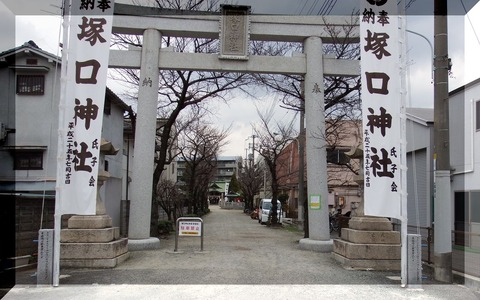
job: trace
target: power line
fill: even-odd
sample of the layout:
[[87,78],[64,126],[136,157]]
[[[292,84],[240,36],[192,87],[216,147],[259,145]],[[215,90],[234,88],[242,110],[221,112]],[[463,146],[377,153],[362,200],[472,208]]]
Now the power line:
[[311,6],[307,14],[310,14],[308,15],[312,14],[312,13],[314,9],[317,5],[319,1],[320,0],[315,0],[313,4]]
[[411,0],[406,4],[405,9],[407,9],[417,0]]
[[300,9],[301,3],[298,4],[296,12],[297,10],[298,14],[302,14],[303,10],[304,10],[306,5],[308,1],[309,0],[304,0],[304,2],[302,8],[301,7],[300,11],[298,11],[299,7]]
[[324,2],[324,3],[317,13],[317,15],[328,15],[330,14],[332,10],[335,6],[337,2],[337,0],[328,0]]
[[328,1],[329,3],[329,0],[325,1],[324,2],[317,13],[317,15],[321,15],[327,4]]
[[327,14],[330,14],[332,10],[335,6],[337,2],[337,0],[334,0],[334,1],[330,7],[330,8]]

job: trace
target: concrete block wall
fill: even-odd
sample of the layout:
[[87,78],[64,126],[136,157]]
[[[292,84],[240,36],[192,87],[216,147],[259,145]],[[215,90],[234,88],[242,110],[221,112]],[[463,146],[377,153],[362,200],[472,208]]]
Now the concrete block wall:
[[45,199],[43,211],[43,217],[42,226],[40,225],[42,214],[42,198],[23,198],[17,197],[15,205],[16,216],[15,225],[15,231],[16,235],[15,242],[15,256],[31,255],[37,252],[38,248],[38,244],[33,241],[38,239],[38,234],[40,227],[44,229],[54,229],[54,211],[55,201],[52,199]]

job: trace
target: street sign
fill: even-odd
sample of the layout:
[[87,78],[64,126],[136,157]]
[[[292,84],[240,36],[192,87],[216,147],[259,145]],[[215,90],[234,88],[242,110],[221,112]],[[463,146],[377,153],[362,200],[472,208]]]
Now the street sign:
[[202,222],[198,221],[179,221],[179,231],[178,235],[181,236],[201,236],[202,224]]
[[203,234],[204,236],[203,219],[196,217],[181,217],[177,219],[176,224],[175,245],[174,252],[180,253],[178,250],[178,244],[179,236],[183,236],[200,237],[201,239],[201,247],[200,252],[203,252]]

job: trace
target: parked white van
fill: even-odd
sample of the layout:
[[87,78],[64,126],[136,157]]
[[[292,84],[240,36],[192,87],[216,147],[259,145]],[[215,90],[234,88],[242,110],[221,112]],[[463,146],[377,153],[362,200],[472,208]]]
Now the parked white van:
[[[262,199],[260,202],[259,207],[259,211],[258,215],[259,223],[264,224],[268,223],[268,219],[272,205],[272,199]],[[278,199],[277,202],[277,213],[278,223],[282,223],[282,210],[281,203]]]

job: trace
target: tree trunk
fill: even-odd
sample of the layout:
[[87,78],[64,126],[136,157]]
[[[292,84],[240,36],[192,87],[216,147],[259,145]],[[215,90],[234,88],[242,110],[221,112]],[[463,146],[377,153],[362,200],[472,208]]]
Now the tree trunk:
[[[278,215],[277,217],[278,211],[278,205],[277,201],[278,197],[278,186],[276,174],[276,170],[271,172],[272,180],[271,186],[272,192],[272,210],[271,208],[272,215],[271,224],[274,225],[278,224]],[[276,169],[276,165],[271,166],[275,169]]]
[[151,237],[155,237],[158,236],[158,221],[159,217],[158,210],[158,205],[157,201],[153,200],[152,199],[151,212],[151,216],[150,235]]

